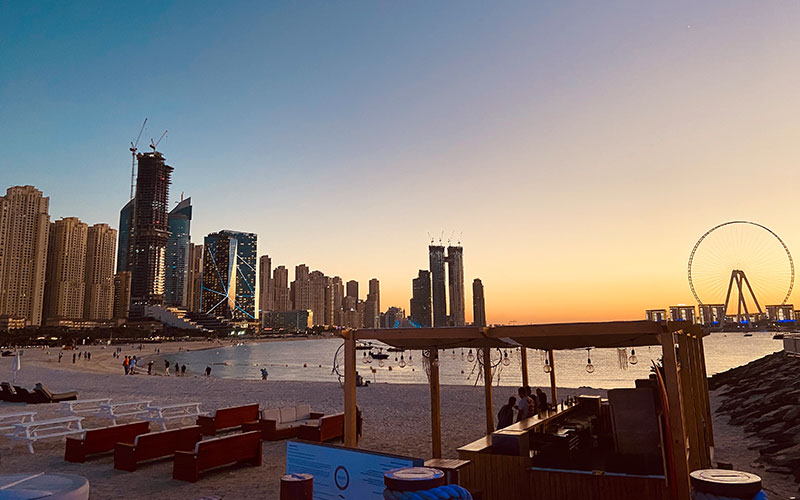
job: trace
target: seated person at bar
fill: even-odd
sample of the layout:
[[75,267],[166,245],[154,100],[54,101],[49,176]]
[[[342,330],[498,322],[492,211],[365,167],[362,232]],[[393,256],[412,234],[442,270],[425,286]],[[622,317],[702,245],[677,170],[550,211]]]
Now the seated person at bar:
[[518,394],[520,399],[517,405],[518,413],[517,418],[517,422],[528,418],[534,415],[533,414],[532,399],[527,396],[526,390],[523,386],[518,389]]
[[356,373],[356,386],[359,387],[364,387],[369,386],[370,382],[371,381],[365,381],[361,375],[357,372]]
[[530,403],[529,412],[529,418],[538,414],[537,402],[537,398],[532,394],[532,390],[530,386],[525,386],[526,392],[529,399],[529,405]]
[[546,393],[545,393],[539,388],[536,389],[536,394],[538,402],[538,407],[543,410],[547,410],[548,406]]
[[498,420],[497,429],[501,429],[512,425],[514,418],[514,407],[516,402],[516,398],[512,395],[509,399],[508,404],[502,406],[498,414]]

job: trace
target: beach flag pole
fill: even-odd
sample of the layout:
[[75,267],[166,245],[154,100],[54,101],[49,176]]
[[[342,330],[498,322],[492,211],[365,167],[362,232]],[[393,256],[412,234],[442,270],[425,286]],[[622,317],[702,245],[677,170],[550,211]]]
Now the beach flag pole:
[[12,383],[16,383],[17,372],[21,369],[21,359],[20,354],[22,354],[18,352],[15,357],[14,362],[12,368],[13,373],[12,378]]

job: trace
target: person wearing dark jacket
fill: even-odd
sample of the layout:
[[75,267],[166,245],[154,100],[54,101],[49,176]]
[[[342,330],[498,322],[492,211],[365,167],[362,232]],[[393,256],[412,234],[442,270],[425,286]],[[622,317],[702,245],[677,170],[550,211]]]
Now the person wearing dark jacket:
[[500,411],[498,413],[498,422],[497,429],[501,429],[509,426],[513,423],[514,417],[514,409],[516,401],[515,397],[511,396],[507,404],[501,407]]

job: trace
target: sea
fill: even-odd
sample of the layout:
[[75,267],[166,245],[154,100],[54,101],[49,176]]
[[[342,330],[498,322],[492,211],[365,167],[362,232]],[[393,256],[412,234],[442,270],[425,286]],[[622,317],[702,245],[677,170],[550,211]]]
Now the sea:
[[[154,357],[156,367],[162,366],[166,358],[174,368],[175,363],[187,366],[188,375],[202,375],[207,367],[211,367],[211,376],[238,379],[261,379],[261,368],[268,370],[268,380],[312,381],[339,381],[338,372],[343,373],[343,342],[338,339],[310,339],[267,342],[243,342],[211,349],[185,351]],[[616,349],[580,349],[554,352],[556,382],[561,387],[583,387],[604,388],[633,387],[636,379],[649,377],[653,363],[661,358],[661,347],[653,346],[627,350],[623,353]],[[774,340],[772,332],[753,332],[747,337],[744,332],[715,332],[704,338],[707,374],[712,375],[741,365],[783,349],[782,340]],[[361,375],[375,383],[415,384],[428,383],[421,351],[389,352],[388,346],[373,342],[371,352],[389,354],[388,358],[382,362],[367,355],[368,350],[357,350],[357,369]],[[451,385],[476,385],[483,384],[475,351],[468,349],[439,351],[440,383]],[[519,349],[492,350],[496,386],[517,386],[521,385],[521,362]],[[551,376],[545,370],[545,352],[528,349],[529,385],[534,386],[549,386]],[[590,361],[593,368],[591,372],[586,368]]]

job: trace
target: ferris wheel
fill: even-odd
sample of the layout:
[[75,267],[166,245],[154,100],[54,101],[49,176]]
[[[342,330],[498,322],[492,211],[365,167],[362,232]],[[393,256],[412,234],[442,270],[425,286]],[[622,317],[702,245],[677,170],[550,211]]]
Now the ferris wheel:
[[744,317],[749,322],[751,313],[763,314],[762,304],[784,305],[792,293],[795,274],[793,259],[787,246],[777,234],[765,226],[750,221],[730,221],[715,226],[702,235],[693,248],[688,261],[688,283],[699,305],[723,305],[725,315],[731,306],[735,307],[738,323]]

